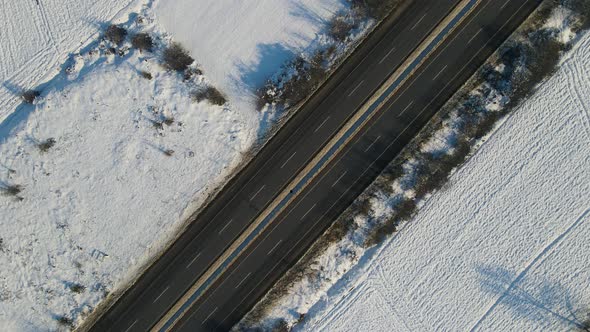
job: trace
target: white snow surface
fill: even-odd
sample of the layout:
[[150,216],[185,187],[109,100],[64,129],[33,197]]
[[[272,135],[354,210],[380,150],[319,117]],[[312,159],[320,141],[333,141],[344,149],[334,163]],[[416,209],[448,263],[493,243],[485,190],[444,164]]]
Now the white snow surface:
[[210,79],[229,93],[238,109],[251,107],[253,89],[260,87],[268,77],[277,72],[285,61],[302,52],[311,45],[316,45],[328,37],[322,33],[328,19],[338,12],[346,8],[346,2],[342,0],[258,0],[254,1],[232,0],[174,0],[156,0],[155,12],[163,27],[188,48],[205,70]]
[[0,0],[0,121],[10,114],[20,101],[18,94],[21,89],[33,88],[39,83],[47,80],[54,76],[69,53],[75,51],[81,44],[85,44],[94,37],[104,24],[129,9],[136,0],[87,0],[65,1],[30,0],[24,1]]
[[586,33],[564,59],[561,68],[490,137],[464,167],[453,174],[449,186],[432,196],[421,209],[417,216],[384,244],[366,254],[367,259],[350,271],[311,308],[303,324],[295,329],[306,331],[449,331],[479,330],[496,331],[571,330],[575,324],[589,318],[590,300],[590,154],[590,34]]

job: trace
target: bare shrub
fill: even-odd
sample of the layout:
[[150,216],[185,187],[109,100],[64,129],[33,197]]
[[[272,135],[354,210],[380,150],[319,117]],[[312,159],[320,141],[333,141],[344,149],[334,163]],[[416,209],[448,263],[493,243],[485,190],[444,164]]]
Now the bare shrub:
[[164,116],[162,123],[168,126],[169,126],[173,124],[175,120],[174,121],[174,117],[170,116]]
[[151,80],[153,77],[151,73],[146,71],[140,71],[140,75],[144,78],[148,80]]
[[569,0],[564,2],[564,6],[571,10],[579,15],[580,23],[580,29],[584,30],[590,28],[590,2],[586,0]]
[[40,151],[44,153],[45,152],[46,152],[50,149],[56,144],[56,140],[53,138],[49,138],[44,141],[40,142],[37,146]]
[[138,33],[132,37],[131,42],[132,46],[135,48],[143,51],[143,50],[151,52],[153,49],[154,44],[152,39],[150,35],[147,33]]
[[82,285],[77,283],[74,283],[70,285],[69,288],[72,292],[79,294],[85,291],[86,287]]
[[287,107],[295,105],[311,94],[316,87],[325,79],[327,73],[326,68],[327,56],[329,49],[325,50],[317,50],[309,60],[301,56],[297,57],[286,64],[282,73],[277,79],[267,81],[264,86],[257,90],[257,106],[259,110],[267,104],[279,104]]
[[435,158],[432,154],[424,153],[419,158],[421,161],[420,165],[416,168],[416,183],[414,190],[416,199],[422,199],[425,195],[441,188],[446,183],[449,173],[440,167],[440,159]]
[[22,192],[23,188],[21,185],[17,184],[13,184],[1,183],[0,186],[0,191],[4,193],[6,195],[13,196],[17,196]]
[[153,126],[156,130],[162,130],[163,128],[163,122],[154,120],[150,120]]
[[183,71],[187,69],[195,60],[189,55],[188,51],[183,48],[179,43],[173,43],[171,46],[164,50],[163,57],[164,65],[169,69],[179,71]]
[[61,325],[69,328],[73,328],[74,327],[74,323],[72,319],[64,315],[57,317],[56,319],[60,326]]
[[187,81],[194,77],[194,76],[198,76],[203,74],[202,70],[198,68],[188,68],[184,73],[183,80]]
[[343,42],[350,34],[351,30],[355,28],[354,24],[348,21],[346,17],[341,15],[337,15],[331,20],[329,24],[329,35],[339,42]]
[[281,318],[273,325],[271,332],[289,332],[290,330],[289,324],[288,324],[286,320]]
[[200,102],[204,100],[208,100],[212,104],[220,106],[226,104],[227,100],[223,93],[222,93],[216,88],[212,86],[208,86],[201,90],[196,90],[191,93],[191,97],[194,102]]
[[125,28],[115,25],[110,25],[105,32],[105,39],[106,39],[117,45],[120,45],[125,39],[127,35],[127,31]]
[[33,104],[33,103],[36,99],[36,98],[40,96],[40,91],[34,90],[30,89],[32,90],[27,90],[22,92],[21,97],[24,102],[29,104]]

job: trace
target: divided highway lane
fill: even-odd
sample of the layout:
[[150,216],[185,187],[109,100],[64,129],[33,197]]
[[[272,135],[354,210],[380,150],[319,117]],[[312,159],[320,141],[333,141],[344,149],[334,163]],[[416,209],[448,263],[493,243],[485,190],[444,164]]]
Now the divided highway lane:
[[285,271],[293,264],[313,241],[332,222],[402,149],[445,102],[536,7],[542,0],[484,0],[449,38],[418,70],[387,103],[321,173],[276,219],[273,223],[203,295],[193,305],[174,329],[181,331],[226,331],[238,321]]
[[415,0],[394,23],[375,32],[320,91],[277,134],[257,156],[220,194],[196,219],[183,235],[93,327],[90,331],[145,331],[151,328],[242,232],[354,113],[375,90],[384,82],[431,31],[453,8],[459,0]]

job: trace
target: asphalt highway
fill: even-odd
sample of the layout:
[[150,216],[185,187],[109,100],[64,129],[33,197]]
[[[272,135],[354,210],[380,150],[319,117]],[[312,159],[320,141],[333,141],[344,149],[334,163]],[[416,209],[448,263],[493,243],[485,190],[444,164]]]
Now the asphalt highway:
[[[483,0],[462,24],[412,76],[391,99],[292,203],[277,216],[270,227],[214,283],[192,306],[174,328],[184,331],[226,331],[245,314],[269,288],[305,251],[313,242],[350,204],[415,135],[431,117],[536,6],[541,0]],[[459,0],[420,1],[416,0],[389,25],[375,32],[327,84],[288,122],[247,167],[234,178],[218,196],[195,220],[183,235],[90,330],[97,331],[146,331],[153,327],[209,267],[311,159],[453,8]]]

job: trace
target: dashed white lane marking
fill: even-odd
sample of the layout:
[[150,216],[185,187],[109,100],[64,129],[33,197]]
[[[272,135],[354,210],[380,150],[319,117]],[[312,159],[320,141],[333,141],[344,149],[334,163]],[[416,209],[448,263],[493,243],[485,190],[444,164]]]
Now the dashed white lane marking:
[[502,9],[512,0],[507,0],[501,7],[500,9]]
[[348,171],[344,171],[332,185],[331,187],[334,187],[344,176],[347,172]]
[[437,79],[440,74],[447,68],[447,65],[445,65],[435,76],[433,79],[433,81]]
[[469,40],[467,44],[470,44],[473,40],[482,30],[482,28],[480,28]]
[[295,151],[281,166],[280,168],[282,169],[294,156],[296,153]]
[[158,296],[152,303],[156,303],[161,297],[169,288],[171,286],[167,286]]
[[388,58],[391,53],[395,51],[396,48],[395,47],[391,49],[379,62],[380,65],[386,58]]
[[267,254],[268,255],[270,255],[278,246],[282,241],[282,240],[283,239],[279,240]]
[[230,221],[226,223],[226,225],[218,232],[218,236],[219,235],[230,225],[233,220],[234,219],[230,219]]
[[188,269],[196,260],[201,254],[202,253],[198,253],[191,261],[186,267]]
[[265,185],[264,185],[250,198],[250,202],[252,200],[264,189]]
[[358,83],[358,85],[347,95],[350,97],[364,82],[364,80],[362,80],[362,81]]
[[331,116],[327,116],[325,120],[323,121],[322,122],[314,131],[315,134],[326,122],[327,122],[330,117]]
[[251,274],[251,272],[247,274],[235,287],[237,289]]
[[205,322],[218,310],[218,307],[217,307],[203,320],[202,325],[206,323]]
[[371,144],[363,151],[366,152],[379,140],[381,136],[379,134],[379,136],[375,138]]
[[414,30],[419,24],[427,15],[427,13],[425,13],[412,27],[410,30]]
[[128,332],[138,321],[139,320],[135,320],[124,332]]
[[311,210],[318,204],[316,203],[299,219],[302,220],[307,216],[310,211],[311,213]]
[[414,100],[412,100],[402,111],[399,115],[398,113],[398,117],[397,115],[398,118],[403,115],[408,108],[414,103]]

